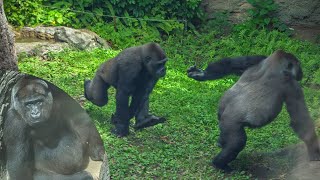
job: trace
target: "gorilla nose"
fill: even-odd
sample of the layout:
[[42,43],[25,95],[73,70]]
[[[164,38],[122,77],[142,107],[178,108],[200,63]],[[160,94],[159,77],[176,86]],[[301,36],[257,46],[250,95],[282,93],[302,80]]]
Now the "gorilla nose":
[[34,112],[31,112],[31,117],[34,118],[39,118],[40,116],[40,112],[38,111]]

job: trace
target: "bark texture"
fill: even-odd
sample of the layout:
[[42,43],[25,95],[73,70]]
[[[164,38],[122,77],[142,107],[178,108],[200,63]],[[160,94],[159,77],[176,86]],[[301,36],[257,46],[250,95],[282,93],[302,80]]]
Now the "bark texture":
[[20,73],[16,71],[0,71],[0,179],[4,179],[5,173],[2,172],[5,172],[5,157],[3,143],[2,143],[4,119],[6,113],[9,107],[11,95],[11,92],[12,88],[17,81],[25,75]]
[[3,0],[0,0],[0,70],[18,70],[17,61],[17,57],[15,52],[14,41],[14,35],[10,29],[5,15],[3,3]]

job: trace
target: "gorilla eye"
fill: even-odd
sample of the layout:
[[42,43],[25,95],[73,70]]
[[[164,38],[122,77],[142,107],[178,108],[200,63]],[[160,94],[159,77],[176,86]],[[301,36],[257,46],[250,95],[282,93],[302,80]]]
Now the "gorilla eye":
[[290,62],[287,67],[289,69],[291,69],[293,66],[292,62],[291,64]]

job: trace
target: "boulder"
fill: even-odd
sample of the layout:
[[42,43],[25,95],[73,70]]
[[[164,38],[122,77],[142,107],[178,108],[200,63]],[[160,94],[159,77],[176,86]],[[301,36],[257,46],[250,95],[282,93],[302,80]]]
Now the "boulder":
[[82,50],[91,49],[98,47],[105,48],[110,48],[105,40],[104,40],[94,33],[92,32],[85,32],[85,30],[78,30],[66,27],[58,27],[57,26],[55,34],[54,32],[54,37],[56,41],[65,42],[77,48]]
[[106,41],[98,36],[97,34],[88,30],[83,29],[79,30],[61,26],[62,27],[46,27],[41,26],[33,28],[31,27],[26,27],[22,28],[19,32],[15,32],[16,40],[15,44],[17,54],[25,53],[25,55],[30,56],[39,56],[46,59],[48,52],[59,52],[66,48],[76,48],[82,50],[90,50],[96,48],[102,48],[109,49],[110,47]]

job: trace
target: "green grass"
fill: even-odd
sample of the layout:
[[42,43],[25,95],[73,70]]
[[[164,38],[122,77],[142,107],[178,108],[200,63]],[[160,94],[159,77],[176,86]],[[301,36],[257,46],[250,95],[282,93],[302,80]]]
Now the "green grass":
[[[214,32],[197,37],[190,35],[183,37],[170,37],[162,43],[170,60],[167,65],[168,69],[166,77],[158,82],[151,96],[150,103],[150,108],[153,113],[167,118],[167,122],[141,131],[136,132],[130,127],[130,136],[120,139],[110,134],[110,118],[115,109],[115,89],[109,89],[109,105],[100,108],[87,101],[84,106],[96,124],[105,144],[109,159],[111,174],[114,179],[220,179],[224,178],[235,179],[252,179],[251,174],[247,171],[247,167],[255,165],[256,161],[251,155],[255,152],[269,152],[300,142],[289,127],[289,117],[285,108],[274,122],[264,128],[252,130],[248,129],[248,141],[246,147],[231,165],[238,171],[231,175],[226,175],[210,167],[211,160],[220,150],[216,145],[216,141],[219,134],[217,123],[217,108],[219,100],[225,91],[235,83],[238,78],[232,76],[219,80],[207,82],[198,82],[188,78],[186,74],[187,67],[195,63],[203,68],[209,62],[221,57],[254,54],[263,54],[267,55],[280,48],[295,54],[301,60],[305,73],[305,77],[309,77],[308,82],[319,83],[314,74],[319,73],[319,69],[311,69],[316,65],[320,65],[320,47],[308,43],[290,39],[284,35],[276,32],[255,31],[254,33],[244,32],[217,39]],[[113,57],[121,51],[96,49],[90,52],[68,51],[56,54],[51,54],[49,60],[40,60],[36,58],[24,58],[19,61],[20,71],[49,80],[78,100],[83,94],[83,79],[92,78],[97,66],[108,59]],[[304,87],[306,100],[313,118],[317,119],[320,115],[319,111],[320,105],[320,90]],[[307,84],[305,78],[302,84]]]

